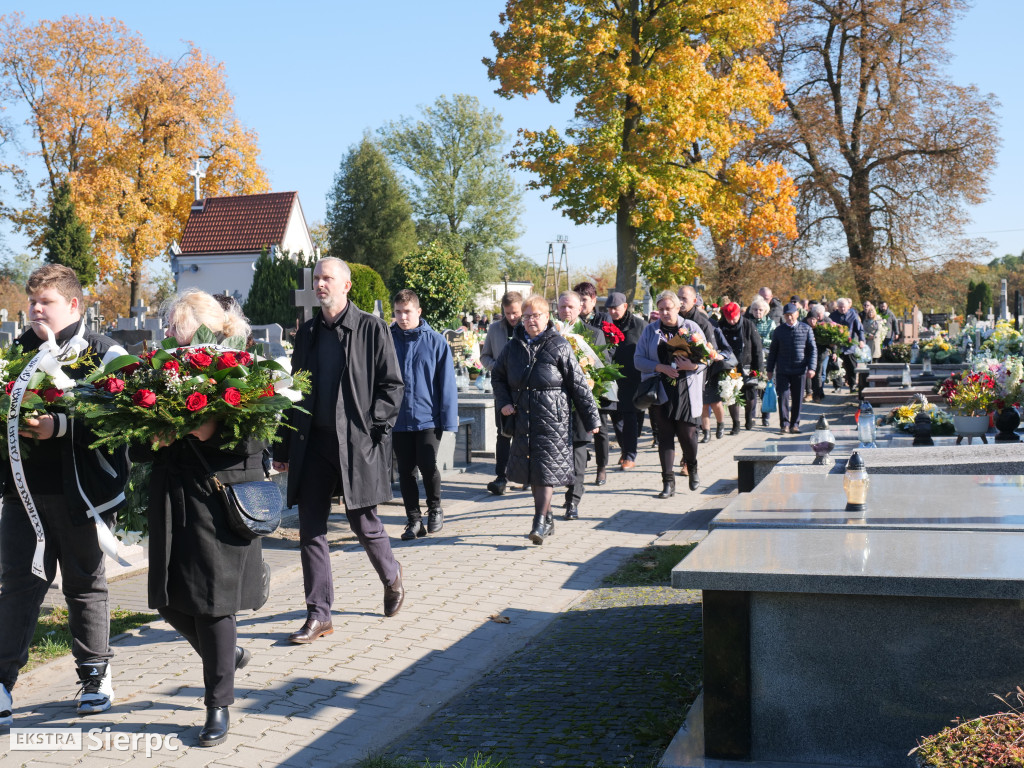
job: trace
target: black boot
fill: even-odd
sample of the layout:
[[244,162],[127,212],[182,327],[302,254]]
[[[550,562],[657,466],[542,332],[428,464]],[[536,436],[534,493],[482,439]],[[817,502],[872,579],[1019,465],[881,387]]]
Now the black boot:
[[740,434],[740,426],[738,422],[734,422],[731,430],[729,434],[732,435],[736,435]]
[[222,743],[226,740],[229,728],[229,718],[228,707],[218,707],[208,706],[205,724],[199,736],[199,745],[203,747],[215,746]]
[[702,436],[699,442],[702,443],[708,443],[710,440],[710,431],[706,429],[701,429]]
[[699,479],[696,462],[692,465],[688,465],[689,475],[689,489],[693,491],[697,490],[699,485]]
[[724,423],[718,422],[716,425],[716,439],[721,439],[723,435],[724,429]]
[[440,507],[428,508],[428,523],[427,528],[430,533],[436,533],[441,531],[443,527],[444,519],[443,511]]
[[411,511],[407,511],[407,525],[405,530],[401,536],[401,540],[406,541],[410,541],[427,535],[427,530],[422,521],[420,510],[418,509]]
[[666,499],[674,496],[675,490],[675,481],[674,476],[664,479],[663,480],[663,489],[656,497],[660,499]]
[[533,521],[533,526],[529,536],[531,542],[537,545],[543,544],[545,538],[553,535],[554,527],[550,511],[546,513],[535,513]]

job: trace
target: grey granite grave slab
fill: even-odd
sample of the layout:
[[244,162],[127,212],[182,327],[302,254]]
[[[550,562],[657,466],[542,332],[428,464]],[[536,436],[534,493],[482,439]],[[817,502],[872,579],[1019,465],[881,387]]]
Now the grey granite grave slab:
[[[893,447],[862,450],[861,454],[870,475],[1011,475],[1024,474],[1024,443],[963,444],[956,447],[954,437],[935,438],[936,445],[932,447],[908,447],[902,435]],[[821,474],[824,468],[811,466],[812,457],[788,453],[773,464],[772,473],[809,474]],[[844,472],[847,455],[836,450],[833,454],[835,465],[829,472]]]
[[871,477],[867,509],[861,512],[846,512],[842,474],[837,471],[818,474],[772,473],[751,493],[739,495],[711,521],[708,528],[833,528],[860,529],[869,528],[979,531],[998,530],[1024,532],[1024,475],[911,476],[883,475]]

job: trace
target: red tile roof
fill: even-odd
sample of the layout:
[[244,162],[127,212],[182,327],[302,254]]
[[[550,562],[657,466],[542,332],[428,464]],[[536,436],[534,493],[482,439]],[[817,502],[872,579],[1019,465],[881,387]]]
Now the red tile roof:
[[264,247],[280,244],[284,236],[297,192],[283,192],[240,196],[206,198],[203,210],[192,210],[185,228],[180,245],[182,253],[247,252],[257,252]]

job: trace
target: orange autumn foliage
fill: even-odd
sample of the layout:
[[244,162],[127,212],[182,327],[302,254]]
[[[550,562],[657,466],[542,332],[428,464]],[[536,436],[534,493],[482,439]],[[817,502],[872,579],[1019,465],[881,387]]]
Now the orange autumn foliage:
[[47,177],[21,187],[22,206],[7,211],[18,227],[37,243],[53,192],[63,179],[69,182],[78,215],[92,230],[101,280],[117,276],[131,284],[131,301],[137,299],[145,261],[163,258],[170,241],[181,237],[193,197],[189,169],[199,156],[209,156],[203,188],[205,195],[258,193],[269,189],[265,173],[258,164],[257,136],[239,124],[233,113],[233,99],[227,88],[223,67],[189,43],[185,53],[173,61],[152,55],[141,38],[115,19],[70,16],[25,27],[20,13],[0,17],[0,101],[27,111],[26,125],[36,143],[23,142],[25,157],[41,159]]
[[778,236],[794,233],[793,185],[779,163],[752,163],[732,157],[734,149],[768,126],[783,94],[780,81],[756,50],[769,39],[786,5],[780,0],[556,0],[508,0],[500,19],[504,31],[491,33],[497,55],[484,61],[504,97],[542,93],[555,103],[568,95],[576,99],[575,120],[562,133],[553,126],[544,131],[522,130],[510,157],[514,166],[536,173],[532,188],[541,188],[576,223],[617,223],[617,285],[631,293],[638,264],[654,284],[690,280],[696,269],[692,241],[702,226],[740,240],[762,256],[770,253]]

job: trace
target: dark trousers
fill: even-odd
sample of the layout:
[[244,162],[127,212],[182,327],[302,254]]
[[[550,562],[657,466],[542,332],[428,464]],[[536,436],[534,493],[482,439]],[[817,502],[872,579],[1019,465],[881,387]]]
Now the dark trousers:
[[93,523],[77,526],[72,523],[64,497],[35,495],[34,499],[45,533],[44,580],[32,574],[31,568],[36,539],[30,520],[20,500],[5,498],[0,513],[0,681],[12,689],[28,657],[28,649],[48,587],[54,580],[58,563],[62,573],[62,590],[68,606],[69,627],[72,637],[72,653],[77,665],[109,661],[113,657],[109,645],[110,617],[103,554],[99,547]]
[[[323,621],[329,620],[334,598],[327,530],[332,498],[343,487],[336,434],[332,431],[314,430],[310,436],[298,499],[300,540],[300,558],[302,566],[307,609],[311,617]],[[384,584],[392,584],[398,575],[398,564],[393,555],[388,535],[376,512],[376,506],[353,509],[346,508],[346,516],[353,532],[366,552],[373,567]]]
[[775,380],[778,397],[780,414],[780,428],[796,426],[799,421],[803,392],[803,384],[806,373],[802,373],[789,375],[776,373]]
[[610,450],[609,446],[610,442],[608,431],[608,418],[606,412],[599,412],[600,422],[599,431],[593,435],[594,449],[596,464],[598,469],[607,467]]
[[418,467],[423,483],[428,509],[441,508],[441,474],[437,464],[438,449],[443,431],[439,429],[427,429],[414,432],[393,432],[393,445],[396,457],[401,492],[406,512],[419,514],[420,495],[415,471]]
[[[499,431],[496,438],[495,457],[495,473],[498,480],[506,481],[506,469],[510,454],[511,442],[511,438],[504,436]],[[495,425],[500,424],[499,410],[495,407]]]
[[234,681],[237,634],[235,615],[218,617],[208,616],[194,616],[183,613],[167,606],[158,609],[161,616],[180,634],[186,639],[202,660],[205,695],[204,701],[206,706],[221,707],[234,703]]
[[655,405],[650,408],[652,424],[658,440],[659,457],[664,481],[674,480],[675,450],[675,440],[679,441],[687,468],[693,471],[697,466],[697,446],[696,425],[690,422],[668,418],[665,405]]
[[[758,392],[755,379],[744,383],[743,388],[745,420],[745,425],[748,430],[752,427],[753,417],[756,412],[758,397]],[[737,401],[728,407],[733,426],[738,426],[739,422],[739,404]]]
[[851,389],[855,387],[856,381],[856,370],[857,360],[855,354],[844,353],[842,356],[842,363],[847,384]]
[[586,469],[589,458],[589,443],[573,443],[573,455],[575,475],[573,485],[566,486],[565,501],[565,506],[579,506],[585,489],[584,482]]
[[643,412],[632,411],[615,411],[613,418],[613,424],[616,436],[623,459],[635,461],[637,456],[640,426]]

